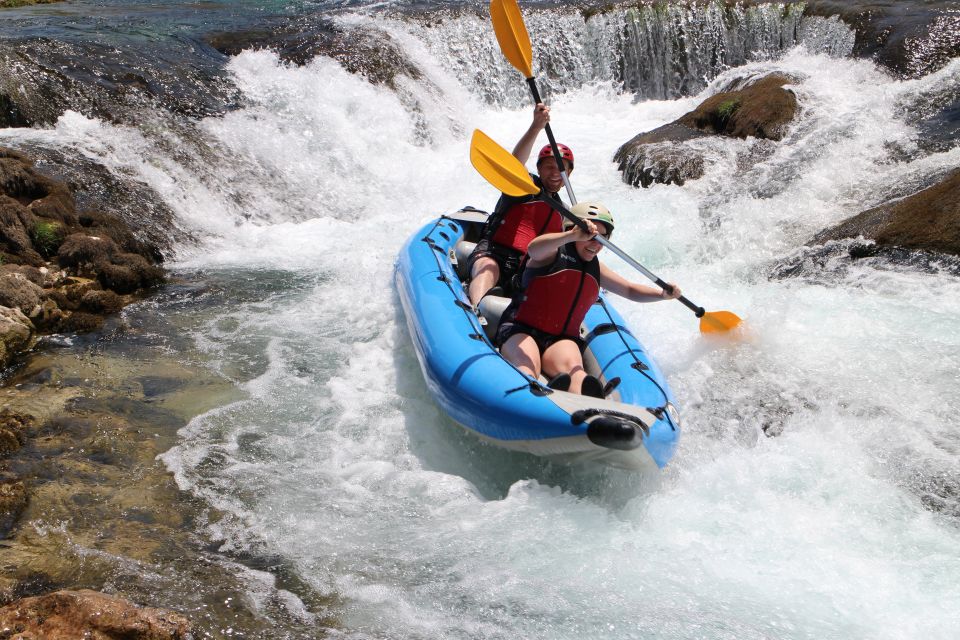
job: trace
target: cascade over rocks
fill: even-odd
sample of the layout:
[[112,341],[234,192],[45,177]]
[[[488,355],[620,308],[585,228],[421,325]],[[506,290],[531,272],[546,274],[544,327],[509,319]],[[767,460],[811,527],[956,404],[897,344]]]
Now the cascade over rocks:
[[820,244],[833,240],[861,237],[876,241],[874,246],[855,248],[855,258],[876,254],[882,249],[901,248],[960,256],[960,169],[956,169],[940,182],[907,197],[872,208],[848,219],[837,226],[817,234],[810,244]]
[[364,75],[370,82],[396,88],[395,81],[399,74],[417,80],[423,76],[419,69],[408,60],[403,53],[391,40],[387,34],[359,28],[345,30],[329,21],[324,21],[307,29],[302,25],[280,24],[259,29],[209,34],[206,39],[207,43],[221,53],[232,56],[237,55],[247,49],[268,49],[277,53],[281,60],[301,66],[320,55],[328,56],[338,61],[350,72]]
[[704,172],[704,156],[686,142],[711,135],[720,135],[744,139],[748,137],[772,140],[781,140],[787,127],[796,115],[797,101],[793,92],[783,86],[796,80],[783,74],[770,74],[759,78],[749,77],[735,80],[699,105],[696,109],[673,122],[651,131],[639,134],[621,146],[613,157],[626,182],[634,186],[648,187],[654,183],[683,185],[686,180],[701,178]]
[[120,639],[143,640],[186,640],[190,634],[191,625],[183,615],[162,609],[139,607],[121,598],[87,590],[62,590],[50,594],[22,599],[0,609],[0,628],[11,631],[19,639],[71,640],[79,638],[106,640]]
[[72,190],[68,185],[38,173],[31,159],[22,153],[0,148],[0,293],[0,366],[6,366],[17,352],[29,347],[36,331],[85,331],[95,329],[102,323],[104,314],[114,313],[133,300],[135,295],[163,282],[162,255],[156,246],[137,239],[127,224],[116,217],[94,211],[78,211]]

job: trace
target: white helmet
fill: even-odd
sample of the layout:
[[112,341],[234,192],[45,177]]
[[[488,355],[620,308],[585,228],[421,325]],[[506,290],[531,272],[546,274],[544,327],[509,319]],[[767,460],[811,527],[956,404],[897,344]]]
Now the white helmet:
[[[596,202],[588,202],[584,201],[575,205],[569,210],[577,217],[584,220],[590,220],[596,223],[603,223],[607,228],[608,234],[612,233],[615,226],[614,220],[611,213],[603,204]],[[564,229],[571,229],[574,223],[564,219]]]

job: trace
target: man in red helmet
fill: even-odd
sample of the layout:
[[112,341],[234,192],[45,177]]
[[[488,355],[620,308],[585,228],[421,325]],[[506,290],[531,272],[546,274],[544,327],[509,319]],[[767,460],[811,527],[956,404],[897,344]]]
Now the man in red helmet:
[[[471,302],[475,305],[498,283],[509,297],[513,289],[514,276],[519,276],[529,243],[540,234],[562,232],[562,216],[548,205],[532,196],[513,197],[502,193],[494,211],[487,220],[475,249],[469,257],[470,281],[468,292]],[[538,175],[530,174],[536,185],[544,189],[557,199],[563,181],[551,148],[548,144],[540,150],[537,160]],[[539,102],[535,108],[532,124],[513,149],[513,155],[523,163],[528,160],[537,137],[549,121],[549,107]],[[558,144],[567,174],[571,174],[574,167],[574,155],[567,145]]]

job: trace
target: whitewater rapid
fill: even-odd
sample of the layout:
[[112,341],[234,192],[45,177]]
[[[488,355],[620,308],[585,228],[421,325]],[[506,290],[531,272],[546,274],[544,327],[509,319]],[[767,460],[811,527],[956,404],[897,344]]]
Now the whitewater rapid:
[[[435,407],[424,385],[391,284],[394,259],[405,238],[428,219],[466,204],[490,208],[497,196],[468,165],[468,135],[479,127],[509,149],[528,124],[531,109],[524,103],[490,106],[408,26],[394,26],[393,35],[427,73],[421,82],[402,80],[399,90],[369,84],[326,57],[292,68],[267,52],[244,52],[227,68],[243,95],[242,109],[200,123],[207,162],[173,156],[140,132],[67,113],[53,130],[16,133],[20,140],[69,146],[151,186],[201,243],[180,247],[172,268],[218,282],[236,293],[225,306],[182,305],[175,309],[206,365],[237,384],[247,397],[194,418],[163,459],[181,486],[222,513],[205,525],[225,551],[280,556],[309,588],[330,599],[323,615],[339,620],[338,638],[950,638],[960,626],[960,541],[955,504],[929,509],[937,477],[956,482],[960,437],[960,281],[949,272],[927,272],[874,260],[852,262],[839,250],[790,279],[771,278],[777,263],[800,256],[813,233],[895,195],[904,184],[960,164],[958,149],[898,163],[892,150],[915,151],[915,131],[902,114],[926,92],[960,84],[960,63],[916,82],[894,81],[871,63],[794,50],[777,60],[752,62],[718,77],[712,88],[746,72],[782,71],[793,75],[801,113],[782,143],[713,139],[699,142],[708,159],[706,176],[685,186],[639,190],[622,183],[611,157],[621,142],[688,112],[708,94],[674,100],[636,101],[602,80],[558,95],[552,103],[553,129],[578,155],[572,179],[579,200],[601,199],[617,216],[616,244],[708,309],[729,309],[746,319],[747,331],[735,340],[710,340],[698,334],[695,318],[679,304],[616,305],[668,377],[680,404],[685,429],[675,460],[658,478],[590,467],[562,468],[480,444],[463,433]],[[761,158],[749,169],[735,168],[744,153]],[[610,255],[606,262],[632,278],[629,268]]]

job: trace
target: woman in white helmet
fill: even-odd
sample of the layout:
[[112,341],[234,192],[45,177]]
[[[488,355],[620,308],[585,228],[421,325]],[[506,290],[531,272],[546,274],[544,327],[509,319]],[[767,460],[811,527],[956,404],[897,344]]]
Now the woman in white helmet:
[[542,235],[530,242],[520,289],[505,313],[495,340],[503,356],[526,374],[535,379],[542,373],[551,379],[552,388],[599,397],[603,397],[603,387],[595,377],[587,375],[583,368],[582,353],[585,346],[580,336],[580,326],[590,306],[596,302],[601,288],[637,302],[652,302],[678,298],[681,294],[680,288],[672,284],[670,290],[629,281],[600,263],[596,256],[604,246],[594,236],[599,235],[609,238],[614,228],[614,220],[608,209],[600,203],[582,202],[571,208],[572,213],[586,222],[587,232],[566,221],[564,231]]

